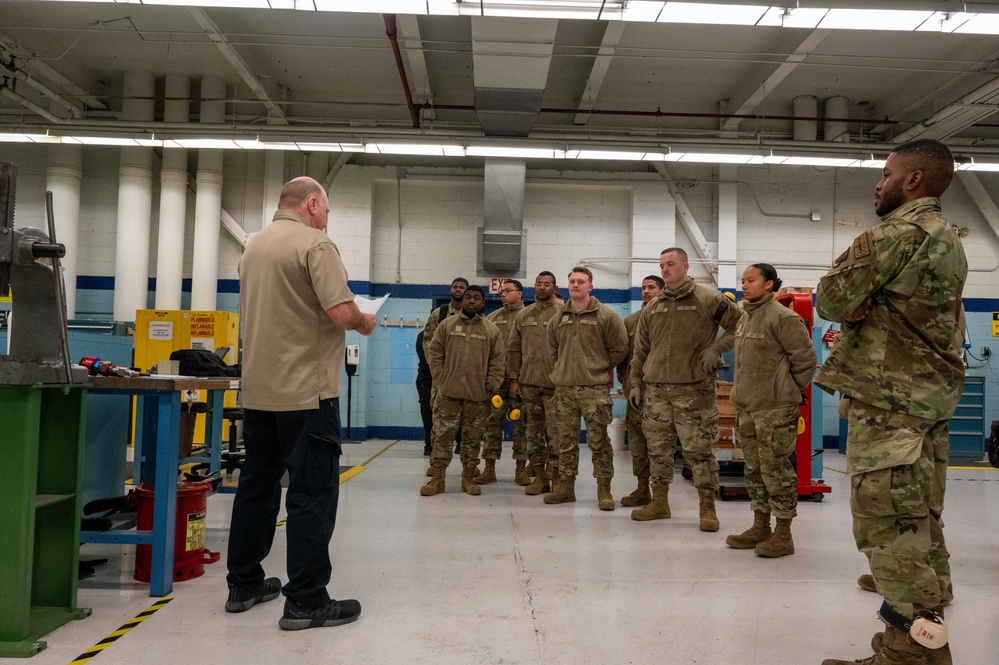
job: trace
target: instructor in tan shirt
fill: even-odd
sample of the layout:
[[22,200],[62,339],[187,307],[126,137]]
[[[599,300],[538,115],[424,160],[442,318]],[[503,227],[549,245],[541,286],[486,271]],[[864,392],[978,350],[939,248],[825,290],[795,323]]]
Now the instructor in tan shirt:
[[[225,605],[226,612],[242,612],[283,592],[286,600],[279,626],[287,631],[353,622],[361,612],[357,600],[332,600],[326,588],[331,577],[329,545],[335,525],[338,500],[340,447],[339,384],[343,363],[346,329],[370,336],[376,325],[375,316],[359,312],[348,287],[346,271],[337,248],[325,232],[329,207],[328,195],[316,181],[302,176],[284,185],[273,221],[249,243],[239,265],[241,314],[243,327],[242,397],[245,410],[244,437],[246,456],[233,506],[227,559],[229,596]],[[281,499],[281,479],[287,469],[290,478],[285,501],[287,513],[287,585],[275,577],[266,578],[261,563],[271,550]]]

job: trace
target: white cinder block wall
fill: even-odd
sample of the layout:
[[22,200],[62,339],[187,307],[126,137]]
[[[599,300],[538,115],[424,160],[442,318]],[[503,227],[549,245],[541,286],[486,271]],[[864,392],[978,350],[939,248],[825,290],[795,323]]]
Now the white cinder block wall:
[[[347,166],[340,170],[330,189],[329,232],[340,248],[355,291],[365,293],[394,292],[385,312],[394,318],[426,318],[436,299],[447,297],[447,285],[457,274],[486,285],[488,277],[476,277],[476,229],[482,225],[483,187],[481,170]],[[637,286],[642,276],[657,272],[658,252],[671,244],[686,248],[694,260],[698,255],[675,213],[672,196],[657,173],[615,173],[611,162],[606,173],[595,173],[529,169],[524,202],[524,226],[528,235],[525,283],[528,287],[539,270],[552,270],[563,284],[569,268],[586,258],[595,274],[595,287],[611,295],[622,314],[638,306]],[[764,166],[735,168],[737,184],[737,281],[746,265],[760,261],[776,264],[786,284],[814,287],[826,268],[862,230],[878,222],[873,211],[874,187],[881,175],[875,170]],[[92,286],[77,295],[82,317],[108,318],[112,301],[106,278],[114,274],[118,149],[85,146],[80,221],[79,275]],[[971,269],[965,295],[977,310],[969,316],[975,350],[990,343],[989,310],[999,310],[999,273],[986,271],[999,264],[999,242],[957,178],[943,198],[944,211],[956,225],[970,229],[964,242]],[[419,427],[417,411],[407,409],[412,390],[398,364],[410,361],[401,332],[392,339],[383,327],[370,339],[361,341],[364,352],[376,360],[354,389],[364,402],[355,407],[355,427],[368,420]],[[226,152],[222,207],[251,234],[262,226],[263,154],[249,151]],[[19,164],[17,226],[44,226],[44,186],[48,156],[46,147],[5,144],[0,159]],[[709,243],[717,248],[718,167],[672,164],[668,166],[682,196]],[[236,281],[241,246],[220,228],[220,280]],[[330,156],[307,159],[290,154],[285,167],[288,178],[305,171],[321,180],[332,164]],[[159,163],[155,163],[150,276],[155,275]],[[185,274],[189,278],[192,248],[194,194],[189,192]],[[982,368],[989,380],[987,409],[999,409],[999,381]],[[993,199],[999,202],[999,174],[978,174]],[[403,407],[399,413],[383,418],[375,394]],[[695,262],[690,273],[701,282],[710,283],[708,268]],[[236,294],[221,293],[219,308],[236,309]],[[399,254],[398,188],[402,193],[402,250]],[[826,434],[835,433],[835,422],[825,422]],[[645,257],[645,262],[633,263],[626,257]],[[94,286],[94,278],[104,278],[103,286]],[[815,210],[821,221],[809,220]],[[815,267],[782,268],[790,264]]]

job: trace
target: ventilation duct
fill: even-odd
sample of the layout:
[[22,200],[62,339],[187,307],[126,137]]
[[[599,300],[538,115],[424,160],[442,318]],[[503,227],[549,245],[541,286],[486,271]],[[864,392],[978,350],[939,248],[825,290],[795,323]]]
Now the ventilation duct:
[[484,227],[479,231],[478,246],[478,267],[480,276],[494,275],[521,276],[526,260],[526,236],[523,230],[523,208],[526,180],[526,162],[522,160],[486,159],[484,182]]
[[541,109],[543,92],[546,86],[558,22],[554,20],[512,19],[493,20],[483,17],[472,17],[474,101],[477,117],[485,135],[527,137]]
[[845,119],[849,117],[849,98],[842,96],[834,96],[825,100],[824,141],[849,143],[849,136],[848,125]]

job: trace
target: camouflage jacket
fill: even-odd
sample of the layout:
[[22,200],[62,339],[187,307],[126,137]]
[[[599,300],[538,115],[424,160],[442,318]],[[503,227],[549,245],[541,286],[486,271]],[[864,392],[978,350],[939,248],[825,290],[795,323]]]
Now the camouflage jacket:
[[548,342],[553,364],[551,380],[555,386],[591,386],[608,384],[611,379],[609,371],[615,368],[628,354],[627,333],[621,318],[612,310],[591,296],[588,306],[582,312],[575,312],[570,301],[565,304],[559,316],[553,319],[547,327]]
[[518,379],[521,384],[544,387],[550,389],[554,388],[550,375],[553,368],[553,364],[547,338],[547,327],[550,321],[562,311],[563,305],[552,298],[546,302],[538,301],[520,311],[513,324],[508,344],[507,371],[510,378]]
[[485,401],[499,390],[502,383],[505,364],[505,344],[502,335],[496,326],[479,314],[469,319],[463,312],[457,315],[448,317],[437,327],[426,355],[432,374],[434,387],[443,395],[449,398]]
[[[888,411],[899,412],[934,421],[949,419],[956,408],[964,383],[964,368],[959,353],[964,330],[964,314],[961,297],[967,273],[967,262],[962,245],[943,215],[938,198],[926,197],[909,202],[882,218],[882,223],[858,236],[818,284],[816,305],[819,314],[828,320],[842,322],[843,335],[816,377],[815,384],[828,392],[835,392]],[[870,297],[874,307],[864,320],[850,324],[844,320]]]
[[817,358],[806,323],[798,314],[775,300],[772,293],[755,302],[742,301],[743,315],[736,326],[735,339],[736,360],[731,400],[736,409],[750,411],[797,405],[801,400],[801,393],[806,390],[815,371]]
[[[641,309],[627,316],[623,321],[628,335],[629,347],[629,351],[627,357],[617,366],[617,375],[618,379],[621,384],[623,394],[627,396],[630,389],[629,377],[630,377],[629,367],[634,351],[635,336],[637,329],[638,320],[641,314]],[[644,302],[641,307],[644,308],[645,304]]]
[[[710,346],[722,354],[734,346],[734,330],[743,312],[718,291],[697,284],[689,277],[686,282],[675,290],[666,289],[643,308],[637,324],[629,379],[632,385],[647,383],[689,384],[712,378],[701,369],[700,358]],[[717,337],[719,326],[726,331],[722,337]]]
[[[525,307],[522,302],[518,302],[511,306],[504,306],[497,310],[489,314],[486,318],[498,327],[508,348],[514,321],[516,317]],[[510,374],[506,371],[507,376]]]

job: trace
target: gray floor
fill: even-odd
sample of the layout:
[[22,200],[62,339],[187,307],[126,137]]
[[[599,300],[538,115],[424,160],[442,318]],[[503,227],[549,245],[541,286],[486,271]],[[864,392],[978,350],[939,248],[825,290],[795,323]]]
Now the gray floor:
[[[867,565],[853,545],[843,457],[827,450],[825,478],[834,490],[822,503],[803,502],[794,525],[796,555],[770,561],[724,546],[725,535],[747,528],[752,516],[745,501],[718,502],[722,531],[711,535],[697,530],[696,491],[679,477],[671,494],[673,517],[667,521],[634,523],[627,509],[598,511],[588,452],[583,448],[576,503],[549,507],[514,484],[508,448],[499,464],[500,483],[485,486],[480,498],[458,492],[458,464],[450,466],[446,494],[426,499],[417,494],[425,479],[421,444],[374,441],[345,447],[344,465],[359,465],[389,446],[366,469],[343,485],[337,529],[332,544],[334,597],[357,597],[364,607],[360,621],[344,627],[285,632],[276,627],[283,606],[280,599],[235,616],[224,613],[224,556],[231,496],[210,497],[208,547],[224,553],[202,578],[177,584],[172,602],[95,657],[94,665],[121,663],[433,663],[437,665],[475,663],[652,663],[715,665],[818,665],[825,657],[858,658],[869,655],[869,639],[881,625],[874,617],[880,598],[858,588],[854,581]],[[947,613],[957,665],[994,665],[999,657],[999,471],[951,469],[945,515],[957,598]],[[131,580],[133,552],[131,547],[85,546],[83,556],[110,556],[110,564],[80,585],[80,605],[93,608],[93,617],[66,625],[47,637],[49,648],[29,661],[34,665],[69,662],[153,603],[144,586]],[[616,453],[615,499],[632,490],[629,452]],[[284,578],[284,536],[280,527],[266,571]]]

